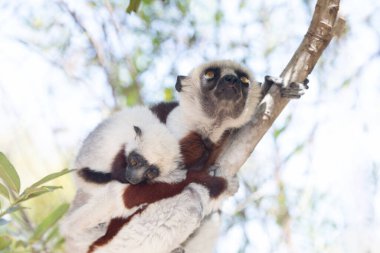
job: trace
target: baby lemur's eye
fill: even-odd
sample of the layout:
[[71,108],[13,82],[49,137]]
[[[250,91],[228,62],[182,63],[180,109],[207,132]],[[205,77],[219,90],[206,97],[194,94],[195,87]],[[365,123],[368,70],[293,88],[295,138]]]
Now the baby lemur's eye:
[[155,166],[153,165],[149,167],[145,174],[145,178],[149,180],[151,180],[157,177],[158,175],[159,177],[159,169]]
[[130,161],[129,161],[131,166],[136,166],[137,164],[137,163],[136,159],[132,158],[131,157]]
[[245,76],[242,76],[240,79],[243,84],[247,86],[250,84],[250,80]]
[[208,80],[209,80],[215,77],[215,75],[214,71],[210,70],[209,70],[205,72],[204,77]]

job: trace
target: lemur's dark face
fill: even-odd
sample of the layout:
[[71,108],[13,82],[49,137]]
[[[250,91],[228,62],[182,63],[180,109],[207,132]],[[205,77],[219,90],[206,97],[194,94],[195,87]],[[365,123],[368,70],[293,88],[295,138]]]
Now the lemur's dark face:
[[183,94],[182,102],[186,102],[191,108],[191,103],[198,103],[192,98],[197,98],[202,111],[210,118],[216,119],[216,122],[220,122],[227,118],[236,119],[240,117],[245,109],[250,90],[255,83],[252,77],[244,67],[232,61],[225,60],[207,63],[196,68],[191,72],[189,76],[180,76],[177,78],[176,89]]
[[125,172],[125,177],[128,182],[132,184],[137,184],[146,181],[150,181],[159,176],[159,168],[158,168],[154,165],[149,164],[147,160],[142,156],[133,150],[127,157],[127,164]]
[[203,70],[200,74],[200,79],[201,101],[204,112],[211,116],[211,117],[222,114],[229,117],[235,118],[240,116],[245,107],[249,90],[250,82],[248,74],[241,70],[229,67],[210,67]]

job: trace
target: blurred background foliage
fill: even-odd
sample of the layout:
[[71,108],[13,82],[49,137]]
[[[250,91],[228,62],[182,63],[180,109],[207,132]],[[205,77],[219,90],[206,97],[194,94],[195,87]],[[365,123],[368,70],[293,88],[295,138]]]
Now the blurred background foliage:
[[[46,175],[70,166],[82,140],[91,129],[114,110],[137,104],[151,104],[159,101],[175,99],[174,85],[177,74],[185,74],[193,67],[207,60],[228,58],[241,62],[253,70],[260,82],[266,74],[278,75],[291,57],[306,31],[316,2],[308,0],[276,1],[180,0],[164,1],[142,0],[137,4],[122,0],[62,0],[0,1],[0,150],[6,154],[18,170],[23,185],[30,185]],[[378,181],[380,160],[377,149],[380,138],[380,88],[380,2],[373,0],[348,0],[341,3],[342,14],[347,18],[347,28],[328,48],[310,77],[310,90],[300,101],[291,103],[259,145],[240,173],[241,183],[239,192],[223,208],[223,231],[216,252],[378,252],[380,246],[380,206]],[[26,202],[23,212],[30,222],[29,232],[19,234],[20,240],[28,241],[41,223],[72,199],[75,190],[70,175],[52,181],[52,185],[63,185],[61,189]],[[28,247],[22,252],[61,252],[56,248],[42,246],[46,237],[41,237],[41,244],[35,249]],[[11,226],[0,224],[0,235],[13,235],[21,230]],[[8,200],[0,196],[3,208]],[[53,235],[57,241],[61,241],[56,230]]]

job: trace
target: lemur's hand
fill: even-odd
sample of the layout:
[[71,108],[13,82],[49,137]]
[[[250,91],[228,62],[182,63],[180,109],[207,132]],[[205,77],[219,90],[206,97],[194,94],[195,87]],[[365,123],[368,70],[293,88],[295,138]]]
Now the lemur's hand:
[[307,84],[309,83],[309,80],[307,79],[300,83],[294,82],[290,83],[289,85],[285,86],[282,78],[278,77],[269,76],[265,76],[265,79],[261,92],[264,97],[272,86],[273,85],[277,85],[280,89],[281,96],[285,98],[293,99],[297,99],[301,97],[301,96],[305,94],[305,90],[309,88]]

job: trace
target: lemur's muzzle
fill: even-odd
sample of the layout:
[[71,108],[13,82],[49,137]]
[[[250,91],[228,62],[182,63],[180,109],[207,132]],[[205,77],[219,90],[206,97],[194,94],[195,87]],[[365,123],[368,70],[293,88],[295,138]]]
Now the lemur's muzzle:
[[145,170],[144,169],[140,167],[141,168],[133,168],[127,167],[126,171],[125,172],[125,177],[127,181],[131,184],[138,184],[145,180],[144,175]]
[[215,95],[220,99],[230,100],[234,100],[239,98],[241,94],[241,83],[237,76],[233,75],[226,75],[222,78],[221,78],[217,85]]

